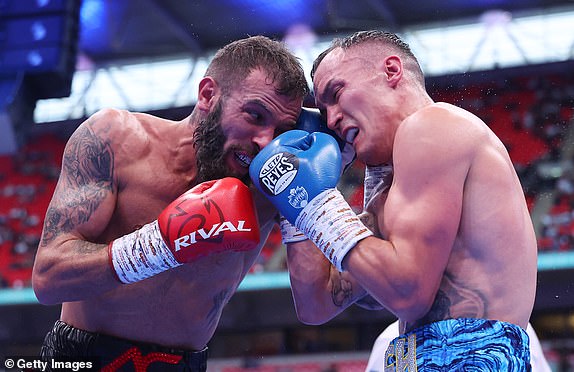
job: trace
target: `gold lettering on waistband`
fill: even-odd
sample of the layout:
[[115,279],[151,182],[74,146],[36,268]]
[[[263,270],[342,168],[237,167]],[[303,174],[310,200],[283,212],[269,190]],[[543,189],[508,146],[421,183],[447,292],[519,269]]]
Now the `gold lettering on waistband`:
[[[384,372],[417,372],[416,355],[416,335],[414,334],[409,335],[407,339],[403,338],[398,338],[388,346],[386,353],[385,351],[384,366]],[[405,347],[405,342],[406,344],[406,350]]]

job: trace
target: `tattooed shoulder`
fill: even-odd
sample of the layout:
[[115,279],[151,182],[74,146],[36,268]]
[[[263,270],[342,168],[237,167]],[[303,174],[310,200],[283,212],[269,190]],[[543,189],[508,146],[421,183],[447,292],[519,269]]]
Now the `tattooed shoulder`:
[[62,170],[56,191],[46,214],[43,236],[43,245],[47,244],[59,233],[72,231],[76,226],[86,222],[108,194],[113,191],[114,163],[114,153],[109,143],[96,135],[88,125],[81,125],[68,142],[63,157]]
[[96,135],[88,125],[80,127],[74,134],[69,143],[64,154],[63,169],[66,184],[72,186],[95,182],[106,188],[111,189],[111,183],[113,175],[113,167],[114,153],[108,141],[105,141]]

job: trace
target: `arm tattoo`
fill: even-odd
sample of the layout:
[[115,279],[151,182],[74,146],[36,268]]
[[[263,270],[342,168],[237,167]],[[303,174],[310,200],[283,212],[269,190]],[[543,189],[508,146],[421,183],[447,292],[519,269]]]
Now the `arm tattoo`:
[[439,291],[438,291],[433,304],[430,310],[424,317],[415,322],[406,324],[406,330],[409,331],[428,323],[445,319],[466,317],[469,318],[482,318],[486,316],[487,310],[487,302],[484,298],[481,292],[475,289],[464,287],[461,283],[457,283],[453,277],[446,272],[443,277]]
[[64,154],[62,173],[58,186],[58,197],[54,199],[53,203],[47,211],[43,238],[43,245],[47,244],[55,238],[58,233],[71,231],[77,226],[88,221],[92,214],[98,207],[105,197],[112,189],[114,166],[114,154],[109,144],[98,138],[86,124],[78,128]]
[[331,292],[333,304],[338,307],[341,307],[347,304],[350,304],[352,299],[352,286],[351,282],[343,278],[341,273],[337,271],[334,275],[331,275],[330,284],[331,282]]

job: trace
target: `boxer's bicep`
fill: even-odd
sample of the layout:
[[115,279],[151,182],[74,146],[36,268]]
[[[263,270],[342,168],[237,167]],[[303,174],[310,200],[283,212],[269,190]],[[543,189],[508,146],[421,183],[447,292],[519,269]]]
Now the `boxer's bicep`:
[[95,134],[89,125],[82,125],[74,133],[67,144],[63,156],[61,173],[54,193],[46,214],[42,239],[42,246],[50,244],[59,237],[65,237],[66,240],[75,238],[88,240],[99,235],[108,224],[114,209],[117,194],[114,179],[114,154],[109,144],[105,139]]
[[[400,303],[405,293],[411,294],[413,300],[407,305],[401,305],[403,313],[398,315],[404,317],[418,316],[428,309],[434,299],[449,258],[456,236],[462,211],[463,189],[469,162],[468,150],[452,138],[450,127],[440,126],[430,125],[417,125],[403,130],[400,137],[400,145],[395,144],[394,155],[394,176],[393,183],[384,206],[384,226],[379,226],[393,247],[393,261],[389,261],[388,276],[392,288],[401,288],[392,295],[392,303]],[[388,293],[381,292],[376,298],[388,298]],[[457,142],[457,146],[445,145]]]
[[113,277],[108,271],[101,268],[108,266],[107,245],[94,243],[95,238],[106,228],[113,212],[117,195],[114,179],[113,153],[103,136],[98,136],[84,123],[71,136],[64,151],[60,176],[45,216],[43,232],[34,263],[32,281],[35,293],[41,303],[54,304],[72,299],[76,300],[93,293],[94,289],[93,283],[99,283],[97,287],[99,291],[109,289],[104,284],[106,279],[115,285]]

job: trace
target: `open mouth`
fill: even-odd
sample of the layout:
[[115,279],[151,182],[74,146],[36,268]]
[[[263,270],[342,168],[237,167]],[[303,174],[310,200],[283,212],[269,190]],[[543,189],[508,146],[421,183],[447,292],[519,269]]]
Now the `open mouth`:
[[345,134],[345,141],[350,144],[354,144],[353,143],[359,132],[360,131],[356,128],[351,128],[353,129],[349,129]]
[[235,158],[240,165],[245,168],[248,168],[252,161],[253,157],[245,152],[235,152]]

